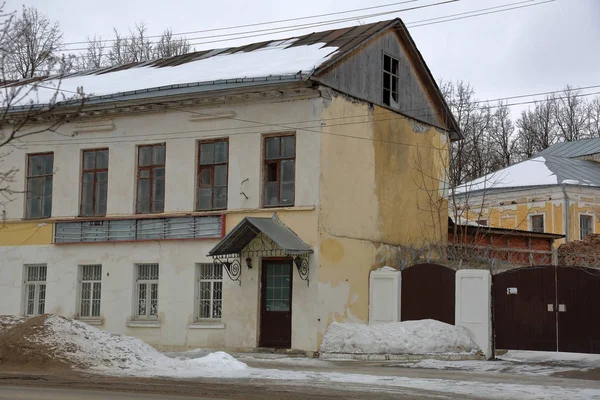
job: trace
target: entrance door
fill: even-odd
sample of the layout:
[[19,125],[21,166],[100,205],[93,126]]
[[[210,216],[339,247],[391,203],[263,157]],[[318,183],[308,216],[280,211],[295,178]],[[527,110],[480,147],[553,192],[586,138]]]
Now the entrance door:
[[292,304],[292,260],[263,260],[262,264],[261,283],[261,312],[260,335],[260,347],[287,348],[291,348],[291,338],[292,316],[291,310]]

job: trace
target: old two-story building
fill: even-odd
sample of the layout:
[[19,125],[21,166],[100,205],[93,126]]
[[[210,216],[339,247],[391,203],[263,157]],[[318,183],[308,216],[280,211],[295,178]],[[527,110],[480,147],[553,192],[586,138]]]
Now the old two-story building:
[[563,243],[585,239],[588,235],[600,232],[600,137],[570,142],[558,143],[546,149],[527,160],[492,173],[456,188],[456,193],[451,204],[454,217],[493,227],[551,233],[565,236],[555,242],[557,246]]
[[[50,102],[57,89],[61,95],[48,120],[39,119],[28,130],[46,126],[56,118],[68,118],[61,126],[23,138],[3,159],[3,167],[17,167],[11,201],[3,204],[0,228],[0,314],[36,315],[49,312],[79,319],[104,329],[135,336],[161,348],[203,347],[237,349],[272,347],[317,351],[324,331],[332,321],[368,322],[370,269],[395,262],[390,255],[394,246],[444,240],[447,233],[447,213],[432,214],[427,204],[445,202],[448,144],[461,136],[433,77],[402,22],[395,20],[310,34],[289,39],[194,53],[158,60],[16,84],[37,86],[24,101],[10,109],[15,124],[25,111]],[[85,102],[70,98],[79,90],[85,92]]]

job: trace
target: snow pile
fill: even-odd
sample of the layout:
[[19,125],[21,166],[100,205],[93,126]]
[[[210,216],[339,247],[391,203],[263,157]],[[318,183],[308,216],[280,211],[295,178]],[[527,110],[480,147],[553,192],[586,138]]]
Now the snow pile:
[[248,366],[224,352],[217,352],[191,360],[177,360],[167,357],[139,339],[119,334],[106,332],[84,323],[59,316],[45,315],[25,320],[0,333],[0,359],[5,359],[8,363],[21,364],[62,366],[94,370],[110,374],[145,376],[212,376],[227,377],[229,372],[244,370]]
[[328,353],[373,354],[419,354],[442,353],[455,353],[476,352],[478,348],[467,329],[463,327],[458,327],[434,320],[429,320],[409,321],[376,325],[350,324],[333,322],[325,333],[321,347],[321,352]]
[[4,330],[5,330],[11,327],[24,321],[25,317],[10,315],[0,315],[0,333]]

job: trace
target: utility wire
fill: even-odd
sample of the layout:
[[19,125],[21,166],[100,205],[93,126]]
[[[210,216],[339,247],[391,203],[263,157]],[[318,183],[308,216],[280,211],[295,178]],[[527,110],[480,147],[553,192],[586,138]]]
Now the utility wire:
[[[166,140],[199,139],[198,133],[225,131],[229,131],[241,129],[250,129],[262,127],[281,128],[288,130],[303,131],[335,136],[400,145],[428,148],[428,146],[423,146],[407,143],[375,139],[337,133],[324,131],[321,129],[338,126],[344,126],[410,119],[410,116],[394,116],[394,117],[383,119],[373,119],[362,121],[348,122],[333,124],[318,125],[305,127],[295,127],[288,124],[280,123],[267,123],[238,118],[231,118],[240,122],[251,123],[258,126],[248,126],[233,128],[224,128],[201,130],[147,133],[139,135],[132,135],[122,139],[114,138],[110,138],[110,143],[131,143]],[[95,144],[105,143],[107,139],[104,137],[99,138],[91,138],[84,141],[75,139],[61,140],[43,140],[37,141],[27,140],[23,145],[53,145],[57,146],[62,145],[74,145]],[[228,136],[232,136],[265,133],[265,129],[245,132],[232,132],[222,135],[217,134],[203,137],[207,139]],[[205,113],[181,109],[174,110],[199,115],[208,115]],[[530,104],[537,101],[524,102],[507,104],[507,106]],[[597,94],[600,94],[600,91],[576,96],[581,97]],[[72,136],[67,133],[59,132],[55,132],[65,136]],[[189,133],[194,134],[190,136],[180,136],[180,134],[187,134]],[[179,135],[175,137],[164,137],[170,135]],[[161,136],[155,139],[154,136]]]
[[[366,19],[391,14],[427,8],[456,2],[461,0],[445,0],[436,3],[399,9],[389,11],[339,19],[311,23],[307,24],[291,25],[286,27],[274,28],[226,34],[219,35],[205,36],[187,39],[189,40],[212,39],[222,37],[233,37],[229,39],[216,40],[194,43],[190,43],[190,45],[204,44],[235,40],[289,32],[304,28],[305,29],[330,25],[353,21],[357,19]],[[65,49],[59,51],[63,52],[70,51],[87,50],[87,47],[83,48]],[[534,0],[526,0],[529,1],[536,1]],[[151,43],[156,45],[156,42]]]
[[[519,2],[506,4],[501,6],[491,7],[445,16],[430,19],[435,20],[446,18],[448,19],[442,21],[421,23],[420,22],[425,20],[417,21],[413,23],[407,23],[407,28],[420,27],[469,18],[471,18],[513,10],[527,7],[531,7],[553,2],[557,0],[548,0],[531,4],[516,6],[517,5],[525,3],[529,3],[536,0],[527,0]],[[254,50],[257,51],[279,48],[283,48],[288,47],[288,44],[281,44],[266,48]],[[371,36],[371,34],[350,35],[348,39],[354,39]],[[85,54],[75,55],[71,54],[69,58],[76,59],[84,59],[88,57]],[[190,43],[190,45],[213,43],[224,41],[238,40],[237,39],[218,40],[209,42],[197,43]],[[154,59],[145,61],[133,62],[134,63],[143,64],[141,63],[155,61]],[[113,67],[117,67],[117,65],[111,66],[104,66],[96,69],[103,69]],[[513,5],[513,7],[496,10],[500,7],[505,7]],[[462,15],[467,15],[461,17],[455,18],[448,18],[451,16],[459,16]],[[410,25],[418,22],[419,22],[417,25]],[[69,50],[60,50],[64,52]],[[81,72],[90,72],[88,70]],[[277,39],[280,40],[287,40],[285,39]],[[468,15],[465,14],[474,14],[472,15]],[[192,54],[192,52],[186,54]]]
[[[407,0],[409,1],[404,1],[356,9],[307,16],[270,21],[248,24],[219,28],[215,28],[200,30],[177,33],[173,33],[172,36],[183,36],[193,34],[220,31],[231,30],[243,28],[276,24],[295,21],[319,18],[327,16],[346,14],[380,8],[384,8],[408,3],[417,2],[423,0]],[[67,42],[63,45],[82,44],[86,44],[90,41],[86,40],[87,41]],[[150,35],[145,38],[159,38],[163,35]],[[108,39],[104,42],[115,42],[117,39]]]

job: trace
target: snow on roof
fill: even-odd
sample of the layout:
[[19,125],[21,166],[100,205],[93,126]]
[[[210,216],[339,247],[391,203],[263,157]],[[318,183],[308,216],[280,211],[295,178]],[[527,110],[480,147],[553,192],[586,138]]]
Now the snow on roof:
[[539,156],[510,166],[461,185],[454,190],[457,194],[487,190],[511,188],[543,186],[563,184],[585,186],[600,187],[600,163],[592,161],[552,156]]
[[[256,78],[275,76],[286,76],[309,75],[320,65],[332,57],[337,52],[337,47],[326,46],[322,43],[292,46],[297,39],[273,42],[262,48],[250,51],[209,56],[202,54],[198,59],[172,66],[158,66],[154,63],[143,63],[137,66],[106,73],[100,72],[67,76],[62,79],[49,79],[33,85],[36,89],[31,91],[14,106],[27,105],[31,103],[46,104],[50,102],[58,89],[67,99],[72,98],[80,87],[87,97],[92,97],[176,85],[233,79]],[[62,94],[57,100],[63,99]]]
[[558,185],[558,180],[555,174],[546,165],[546,160],[542,157],[538,157],[515,164],[503,169],[494,172],[459,186],[456,189],[456,193],[461,193],[500,188],[505,188],[529,186],[535,186]]

